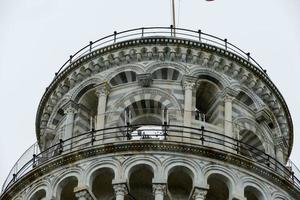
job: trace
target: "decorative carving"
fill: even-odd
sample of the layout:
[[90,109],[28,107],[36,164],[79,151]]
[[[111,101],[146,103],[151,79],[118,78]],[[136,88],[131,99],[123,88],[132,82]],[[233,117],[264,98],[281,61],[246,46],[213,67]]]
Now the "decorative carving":
[[192,198],[195,200],[205,200],[205,197],[207,193],[207,189],[201,188],[195,188],[193,193]]
[[77,199],[78,200],[94,200],[93,196],[90,193],[86,187],[80,188],[78,187],[74,189],[75,196]]
[[78,104],[74,103],[76,102],[70,101],[66,103],[62,108],[63,109],[65,114],[73,114],[77,113],[78,109]]
[[197,78],[193,76],[185,75],[184,74],[182,81],[183,88],[186,89],[192,90],[196,85],[197,81]]
[[143,87],[150,87],[153,81],[152,79],[152,75],[149,73],[145,73],[147,74],[137,74],[137,76],[138,84]]
[[106,81],[100,84],[96,87],[96,95],[99,96],[107,96],[110,92],[111,87]]
[[153,194],[155,195],[159,194],[163,196],[166,195],[166,184],[162,184],[160,183],[158,184],[153,184],[152,189],[153,187]]
[[125,183],[121,183],[119,184],[114,184],[113,186],[116,196],[122,195],[123,196],[127,194],[128,194],[128,190],[126,185]]

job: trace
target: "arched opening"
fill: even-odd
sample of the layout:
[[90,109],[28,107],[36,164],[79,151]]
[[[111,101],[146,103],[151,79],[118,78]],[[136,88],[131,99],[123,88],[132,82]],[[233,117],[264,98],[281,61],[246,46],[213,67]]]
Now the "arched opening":
[[255,109],[255,105],[253,101],[247,94],[242,91],[240,91],[238,95],[237,94],[236,99],[245,105],[252,110],[254,110]]
[[110,200],[114,199],[114,192],[113,188],[112,181],[114,178],[114,173],[112,169],[106,168],[102,168],[97,170],[91,175],[90,185],[91,185],[92,192],[97,199],[106,199]]
[[255,135],[252,131],[245,129],[239,132],[239,140],[241,141],[240,146],[240,154],[241,154],[248,157],[249,158],[261,162],[259,163],[263,163],[267,162],[267,155],[265,154],[265,150],[262,143],[256,134]]
[[193,188],[193,173],[188,168],[180,166],[178,166],[171,169],[168,176],[168,183],[169,199],[176,200],[188,200],[190,195]]
[[133,199],[128,196],[133,196],[136,199],[150,200],[154,200],[154,198],[152,188],[152,180],[154,176],[152,168],[147,165],[142,164],[134,167],[130,170],[129,177],[129,186],[130,190],[128,195],[127,194],[127,199]]
[[136,81],[136,73],[132,71],[124,71],[126,72],[122,72],[113,77],[110,81],[110,83],[113,87],[114,86],[127,83]]
[[126,107],[124,111],[120,117],[120,125],[126,125],[131,124],[131,130],[130,130],[132,138],[130,139],[162,139],[162,128],[161,126],[163,122],[168,120],[168,115],[166,107],[159,102],[151,99],[142,100],[134,102],[130,105]]
[[244,195],[246,199],[247,197],[247,200],[264,200],[262,193],[259,190],[252,186],[247,186],[244,190]]
[[74,123],[75,123],[74,130],[74,134],[76,135],[82,133],[84,133],[90,130],[95,127],[96,116],[97,112],[98,100],[95,89],[91,89],[87,91],[81,96],[81,97],[78,102],[79,106],[76,115]]
[[70,177],[68,177],[61,181],[58,186],[57,193],[58,200],[75,200],[74,188],[77,187],[78,183],[78,179],[76,177],[72,176]]
[[207,183],[208,181],[209,187],[209,189],[207,194],[206,197],[207,200],[228,200],[229,198],[229,192],[230,182],[227,177],[224,176],[219,174],[211,174],[208,178]]
[[152,73],[152,77],[153,79],[170,80],[178,80],[180,79],[180,75],[179,71],[175,70],[177,69],[167,68],[162,68],[157,70]]
[[195,119],[199,120],[214,124],[218,124],[221,119],[220,120],[221,114],[221,109],[219,108],[223,106],[221,101],[219,101],[219,98],[216,98],[219,93],[221,90],[221,86],[220,86],[218,81],[211,78],[209,79],[200,79],[196,92],[196,98]]
[[30,200],[45,200],[46,198],[46,191],[44,189],[40,189],[42,190],[39,190],[36,192],[31,196]]

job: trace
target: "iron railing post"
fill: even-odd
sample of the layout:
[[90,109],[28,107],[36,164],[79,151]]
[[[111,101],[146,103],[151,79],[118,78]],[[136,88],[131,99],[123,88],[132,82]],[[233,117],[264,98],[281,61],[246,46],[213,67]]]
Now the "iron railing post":
[[144,27],[142,27],[142,38],[144,35]]
[[173,35],[173,25],[170,25],[171,34],[171,38]]
[[201,35],[202,33],[200,29],[198,31],[199,42],[201,43]]
[[90,53],[92,50],[92,46],[93,42],[91,40],[89,43],[89,49]]
[[60,155],[63,151],[63,145],[64,141],[61,139],[59,139],[59,153]]
[[32,166],[33,168],[36,167],[36,154],[33,154],[33,165]]
[[249,63],[250,59],[250,52],[249,52],[245,55],[247,55],[247,60]]
[[202,146],[204,145],[204,139],[205,141],[204,134],[204,126],[201,126],[201,137],[200,138]]
[[225,37],[224,41],[225,45],[225,50],[227,50],[227,39]]
[[163,127],[164,132],[163,130],[164,139],[165,141],[168,134],[167,131],[167,122],[165,121],[163,126],[164,128]]
[[70,55],[70,58],[69,61],[71,65],[72,61],[73,55]]
[[13,177],[13,182],[15,182],[17,178],[17,176],[14,172]]
[[130,124],[131,123],[127,122],[126,130],[126,134],[127,140],[130,140],[131,139],[130,130]]
[[117,31],[114,31],[114,42],[115,44],[116,40]]
[[95,131],[94,128],[92,128],[91,133],[92,133],[91,140],[91,144],[93,147],[95,140],[95,136],[94,135]]

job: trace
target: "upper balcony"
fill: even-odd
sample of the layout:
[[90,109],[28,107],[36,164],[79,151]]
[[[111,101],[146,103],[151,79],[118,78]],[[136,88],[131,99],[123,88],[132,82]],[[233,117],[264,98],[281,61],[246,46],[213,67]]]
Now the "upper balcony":
[[[264,150],[263,146],[253,134],[249,138],[249,133],[241,138],[236,139],[226,136],[221,132],[216,131],[219,127],[207,123],[196,114],[194,122],[202,127],[198,128],[188,127],[168,124],[167,119],[161,124],[137,124],[128,122],[126,126],[113,127],[97,130],[92,130],[64,140],[60,139],[57,143],[40,152],[37,144],[32,145],[17,162],[7,178],[2,188],[2,193],[4,193],[34,180],[42,175],[47,173],[61,166],[94,156],[105,154],[131,153],[158,152],[183,153],[203,157],[220,161],[245,169],[277,184],[288,191],[297,196],[300,192],[300,170],[294,165],[290,161],[287,166],[284,165]],[[256,140],[255,145],[250,145],[249,140]],[[161,111],[163,115],[165,111]]]

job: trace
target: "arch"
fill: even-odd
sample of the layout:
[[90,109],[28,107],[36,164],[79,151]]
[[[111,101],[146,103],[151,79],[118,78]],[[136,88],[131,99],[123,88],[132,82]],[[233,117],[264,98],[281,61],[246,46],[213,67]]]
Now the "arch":
[[105,79],[110,81],[110,80],[118,74],[122,72],[131,71],[137,74],[140,74],[145,73],[144,66],[141,64],[130,64],[128,65],[122,65],[121,67],[115,68],[109,73],[107,73],[106,77],[105,75]]
[[209,189],[207,193],[206,198],[208,200],[212,200],[216,199],[221,200],[225,200],[229,199],[230,195],[230,187],[232,187],[229,179],[225,176],[221,174],[217,173],[213,173],[208,176],[207,180],[208,186],[209,184]]
[[192,171],[188,168],[181,165],[177,165],[169,169],[168,174],[167,181],[167,185],[170,196],[170,199],[178,200],[185,199],[187,200],[191,195],[192,191],[194,187],[194,183],[195,176]]
[[225,88],[230,87],[231,83],[230,79],[226,75],[219,73],[216,71],[209,68],[199,68],[199,66],[196,66],[191,68],[189,75],[196,77],[206,78],[207,79],[213,81],[217,81],[220,88]]
[[245,94],[253,101],[254,107],[254,108],[258,110],[258,109],[262,108],[262,107],[264,104],[262,100],[254,93],[252,89],[249,88],[244,85],[243,85],[236,81],[237,82],[233,82],[230,87],[236,90],[237,91],[243,92]]
[[99,199],[113,199],[114,197],[114,191],[113,187],[112,182],[115,177],[115,174],[113,169],[108,167],[102,167],[93,171],[93,173],[91,174],[89,186],[90,186],[91,191],[96,198]]
[[137,80],[137,76],[136,72],[132,71],[123,71],[112,77],[109,81],[112,86],[116,86],[122,84],[130,83],[131,82],[135,82]]
[[157,178],[161,176],[161,166],[159,160],[153,157],[147,157],[143,156],[139,155],[141,156],[130,157],[125,160],[122,165],[121,179],[124,180],[129,180],[129,177],[131,172],[130,170],[135,166],[140,164],[144,164],[144,165],[149,167],[153,173],[154,175],[154,179],[159,179]]
[[206,187],[206,186],[203,181],[204,180],[204,176],[201,168],[197,163],[190,159],[182,158],[169,158],[162,163],[163,174],[162,178],[165,180],[167,180],[168,176],[173,168],[176,167],[184,167],[190,170],[191,174],[190,175],[192,178],[194,187],[195,186],[202,187]]
[[121,167],[119,161],[118,161],[114,159],[110,159],[106,158],[107,159],[102,158],[101,160],[97,160],[91,163],[85,170],[83,176],[83,183],[86,185],[90,185],[91,181],[92,175],[96,170],[103,168],[108,168],[112,170],[114,174],[114,178],[116,179],[120,178],[120,172],[119,172]]
[[84,93],[92,88],[93,88],[97,85],[103,82],[105,80],[101,77],[91,77],[81,82],[81,84],[77,87],[76,87],[70,91],[70,100],[74,101],[74,102],[78,103],[79,100]]
[[28,199],[31,200],[42,200],[46,199],[46,190],[44,189],[40,189],[36,191],[31,195],[32,196]]
[[272,199],[277,200],[289,200],[288,196],[290,195],[285,194],[282,192],[274,192],[272,195]]
[[264,163],[265,159],[267,159],[266,155],[264,154],[266,151],[261,140],[259,139],[255,133],[251,131],[246,129],[242,129],[238,134],[239,134],[239,141],[241,141],[240,146],[240,148],[239,153],[243,155],[259,162],[260,163]]
[[155,88],[143,88],[132,92],[130,94],[126,95],[115,102],[112,104],[114,104],[113,108],[109,108],[112,112],[116,110],[114,109],[117,108],[117,110],[121,111],[128,106],[139,99],[139,100],[146,99],[153,99],[161,102],[163,106],[164,106],[171,109],[176,109],[181,110],[181,105],[173,95],[169,94],[163,90],[161,89]]
[[146,66],[145,67],[147,72],[152,74],[153,73],[157,70],[165,68],[169,68],[175,70],[177,70],[181,75],[187,73],[188,67],[180,63],[165,61],[163,62],[157,62],[151,63]]
[[[69,181],[66,180],[69,178],[74,181],[78,180],[77,181],[77,186],[81,181],[80,176],[82,172],[82,169],[80,168],[72,168],[65,171],[63,171],[63,173],[57,175],[53,181],[52,183],[53,189],[52,189],[54,197],[55,197],[59,200],[60,200],[60,195],[62,187],[61,189],[60,185],[61,183],[64,184]],[[61,182],[64,181],[65,179],[65,182]]]
[[267,132],[262,130],[257,122],[247,117],[239,117],[233,120],[233,124],[235,124],[238,130],[239,131],[243,130],[243,129],[251,131],[257,136],[262,143],[266,153],[269,154],[271,152],[267,144],[274,144],[274,138]]
[[[47,180],[45,181],[41,181],[43,182],[33,184],[34,187],[29,190],[26,195],[25,199],[32,200],[40,200],[40,199],[48,197],[51,193],[50,188],[50,184]],[[41,191],[45,191],[44,193],[42,192],[41,194]]]
[[130,168],[128,177],[129,177],[128,181],[129,189],[130,194],[136,198],[137,199],[141,199],[150,200],[154,199],[152,185],[152,181],[154,176],[154,172],[152,167],[150,165],[142,163],[140,163],[135,165]]
[[195,115],[196,120],[206,121],[207,122],[211,123],[218,120],[216,118],[216,113],[220,109],[215,108],[220,106],[218,102],[218,97],[222,89],[222,85],[216,80],[212,80],[215,78],[209,79],[206,78],[208,77],[199,77],[195,95],[196,100],[196,104],[195,106],[197,110],[196,117]]
[[169,80],[178,81],[176,80],[181,80],[182,75],[180,73],[178,70],[170,68],[160,68],[162,69],[158,69],[152,73],[152,78],[154,79]]
[[206,184],[208,184],[208,180],[209,176],[215,174],[215,175],[219,175],[222,177],[223,181],[225,181],[227,186],[229,190],[229,195],[236,193],[236,187],[234,186],[238,185],[239,179],[235,173],[229,168],[219,165],[208,165],[203,168],[205,183]]
[[[258,195],[257,196],[258,200],[266,200],[271,199],[270,192],[267,188],[263,183],[262,181],[256,181],[258,180],[252,177],[247,176],[242,178],[241,181],[243,188],[245,198],[246,197],[245,193],[245,189],[248,187],[250,190],[250,192],[253,192]],[[248,200],[253,200],[251,199],[250,199]]]
[[73,176],[69,176],[62,179],[58,184],[55,192],[57,200],[75,199],[74,188],[78,186],[78,181],[77,177]]

